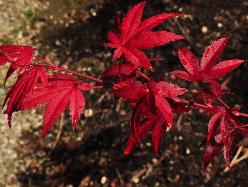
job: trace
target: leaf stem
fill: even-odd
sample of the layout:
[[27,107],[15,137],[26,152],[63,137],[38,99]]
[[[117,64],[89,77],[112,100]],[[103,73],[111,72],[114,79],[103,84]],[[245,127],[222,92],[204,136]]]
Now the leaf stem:
[[140,75],[147,80],[150,80],[150,78],[140,71],[138,71],[139,75]]
[[217,98],[217,99],[222,105],[228,109],[231,107],[227,106],[229,105],[225,103],[221,98]]
[[207,109],[209,108],[205,105],[198,103],[195,102],[193,105],[194,107],[198,107],[203,109]]
[[78,76],[91,80],[96,82],[103,83],[103,80],[95,78],[91,76],[79,73],[76,72],[65,68],[60,66],[58,66],[49,61],[38,56],[34,56],[34,58],[35,58],[45,63],[46,63],[51,66],[58,70],[64,71]]
[[239,116],[248,117],[248,114],[236,111],[231,112],[236,116]]

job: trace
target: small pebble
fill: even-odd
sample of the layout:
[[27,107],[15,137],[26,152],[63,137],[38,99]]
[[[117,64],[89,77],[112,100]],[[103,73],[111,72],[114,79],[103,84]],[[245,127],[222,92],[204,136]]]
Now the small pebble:
[[186,150],[186,154],[190,154],[190,149],[188,147]]
[[96,12],[92,12],[92,16],[96,17],[94,16],[96,16]]
[[138,182],[139,184],[139,178],[135,177],[133,180],[133,182],[137,184]]
[[105,184],[107,181],[107,177],[105,176],[104,175],[101,179],[101,184]]
[[93,116],[93,110],[91,109],[86,109],[84,113],[85,117],[89,117]]
[[222,23],[218,23],[218,27],[221,28],[223,27],[223,24]]
[[201,28],[202,33],[207,33],[208,31],[208,27],[204,26]]

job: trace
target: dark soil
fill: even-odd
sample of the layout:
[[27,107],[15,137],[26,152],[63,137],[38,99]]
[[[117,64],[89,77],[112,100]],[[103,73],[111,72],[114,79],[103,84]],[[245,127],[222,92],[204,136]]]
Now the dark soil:
[[[246,160],[233,167],[230,171],[224,172],[225,164],[222,154],[216,157],[203,175],[201,171],[204,146],[202,142],[206,134],[208,117],[200,113],[186,114],[177,117],[175,127],[167,133],[160,148],[161,152],[157,157],[153,152],[149,138],[128,157],[124,156],[123,151],[129,132],[130,109],[121,101],[115,100],[112,95],[105,90],[100,93],[93,93],[87,96],[87,107],[94,110],[93,116],[83,118],[76,131],[72,131],[70,125],[67,114],[61,122],[62,130],[58,128],[59,124],[55,125],[50,135],[44,139],[40,138],[40,129],[35,129],[23,133],[23,140],[26,144],[20,145],[20,153],[24,160],[28,158],[33,160],[28,166],[28,171],[17,173],[18,178],[23,186],[114,186],[167,186],[171,187],[180,186],[186,187],[191,186],[203,187],[207,186],[224,187],[244,187],[248,186],[248,164]],[[111,64],[111,50],[104,48],[103,44],[106,40],[106,34],[114,22],[115,13],[118,9],[123,15],[132,5],[140,1],[128,0],[99,0],[85,3],[89,1],[75,1],[64,8],[62,13],[54,9],[59,7],[55,0],[50,2],[50,9],[40,13],[37,19],[45,23],[42,32],[33,38],[33,44],[39,46],[41,54],[53,58],[61,64],[66,65],[73,69],[80,71],[84,67],[91,67],[89,73],[99,77]],[[181,12],[189,16],[182,18],[174,19],[162,25],[166,29],[184,35],[186,41],[161,47],[151,51],[153,56],[165,58],[165,61],[156,63],[159,73],[154,78],[165,77],[165,73],[180,67],[176,51],[178,46],[190,46],[194,52],[200,56],[207,45],[218,38],[225,36],[230,36],[230,42],[224,53],[223,58],[228,59],[234,58],[247,59],[248,49],[248,0],[242,0],[207,0],[153,0],[148,3],[145,12],[145,17],[160,12]],[[244,103],[248,103],[247,64],[243,66],[230,75],[233,79],[228,85],[228,90],[234,93],[234,101],[228,100],[231,104],[243,104],[244,110],[248,108]],[[48,17],[55,12],[52,20]],[[55,147],[56,135],[59,140]],[[104,94],[103,101],[98,99]],[[58,132],[62,132],[61,136],[57,136]],[[185,83],[180,83],[187,87]]]

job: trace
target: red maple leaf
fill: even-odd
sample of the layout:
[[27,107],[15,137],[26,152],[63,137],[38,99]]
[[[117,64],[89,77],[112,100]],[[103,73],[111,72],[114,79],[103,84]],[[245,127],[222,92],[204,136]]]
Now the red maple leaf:
[[[153,147],[155,152],[158,153],[159,149],[159,145],[161,141],[161,140],[165,133],[168,126],[164,119],[165,118],[159,117],[154,115],[154,116],[151,117],[146,119],[146,120],[139,122],[139,124],[136,130],[136,134],[139,138],[139,142],[140,141],[144,140],[147,135],[151,132],[152,132],[152,137]],[[126,145],[125,149],[124,154],[127,155],[140,143],[136,141],[134,135],[130,135],[128,139],[127,145]]]
[[11,128],[11,123],[12,113],[20,110],[23,101],[27,96],[33,89],[37,83],[46,83],[47,81],[47,76],[45,68],[41,66],[36,66],[29,69],[28,69],[18,76],[16,83],[15,83],[7,94],[3,105],[3,107],[7,101],[7,108],[4,112],[8,114],[8,119],[9,125]]
[[214,156],[220,152],[223,147],[224,151],[224,157],[226,162],[229,167],[230,164],[230,160],[232,149],[237,146],[238,140],[237,142],[237,137],[241,135],[245,137],[248,137],[248,130],[244,127],[240,125],[239,124],[236,118],[233,114],[232,112],[236,112],[234,111],[225,109],[225,108],[219,106],[217,107],[213,107],[208,109],[214,114],[211,118],[208,124],[207,148],[204,154],[204,169],[207,167],[208,163],[212,160]]
[[223,146],[221,145],[217,145],[219,144],[214,145],[208,144],[205,149],[204,152],[204,156],[203,171],[205,171],[208,165],[213,159],[217,154],[221,152]]
[[153,16],[142,21],[141,20],[144,8],[146,2],[142,2],[131,8],[131,9],[127,14],[119,25],[117,32],[109,31],[108,36],[109,43],[105,44],[105,46],[110,47],[116,49],[113,56],[113,61],[123,56],[123,58],[134,66],[134,68],[143,67],[148,69],[153,70],[148,58],[145,54],[141,49],[148,49],[157,46],[163,45],[173,41],[180,40],[184,38],[171,32],[163,31],[150,31],[159,25],[166,20],[173,17],[180,16],[180,14],[172,13],[164,13]]
[[206,49],[201,60],[200,65],[194,54],[187,48],[181,48],[178,50],[178,54],[182,65],[183,65],[186,70],[187,71],[182,71],[178,70],[171,73],[173,74],[179,78],[190,81],[210,81],[225,75],[243,63],[244,63],[244,60],[227,60],[219,62],[219,58],[228,42],[228,38],[222,38],[214,42],[209,46]]
[[31,63],[31,62],[33,58],[33,54],[36,49],[31,46],[27,46],[11,45],[4,45],[0,46],[0,65],[7,64],[5,63],[9,63],[11,64],[7,73],[5,80],[7,80],[16,69],[20,70],[18,71],[20,72],[25,69],[26,66]]
[[122,79],[116,83],[114,84],[113,89],[115,96],[121,97],[122,98],[131,102],[135,102],[139,100],[145,96],[148,92],[148,90],[147,86],[139,81],[133,79],[128,77],[127,79]]
[[59,117],[63,113],[68,105],[70,113],[71,119],[72,127],[75,128],[78,121],[79,121],[81,113],[84,111],[85,101],[84,94],[83,96],[82,91],[90,90],[94,88],[94,86],[84,82],[75,79],[69,75],[57,74],[57,75],[49,78],[49,82],[45,85],[43,84],[39,85],[27,96],[22,104],[21,108],[22,110],[31,108],[36,107],[42,104],[47,104],[43,116],[43,122],[42,135],[45,136],[53,124]]
[[[152,135],[153,145],[155,152],[158,153],[160,141],[165,133],[167,128],[172,126],[173,120],[173,109],[167,99],[173,100],[176,102],[182,102],[183,100],[177,97],[187,92],[187,90],[171,83],[163,81],[156,83],[150,79],[148,85],[143,85],[142,83],[135,81],[131,85],[127,85],[123,88],[123,87],[119,90],[126,90],[123,92],[118,92],[117,95],[131,102],[132,106],[135,106],[133,112],[130,124],[132,132],[129,138],[128,143],[125,150],[125,154],[129,154],[132,149],[139,144],[139,142],[145,138],[148,133],[152,131]],[[168,99],[163,98],[165,97]]]

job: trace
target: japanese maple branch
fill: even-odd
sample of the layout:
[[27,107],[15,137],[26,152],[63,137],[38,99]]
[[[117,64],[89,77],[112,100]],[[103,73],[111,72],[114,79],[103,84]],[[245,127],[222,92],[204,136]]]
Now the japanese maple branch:
[[[220,97],[215,98],[217,99],[217,101],[227,109],[231,109],[231,107],[224,101],[222,101],[224,100]],[[248,114],[246,113],[241,112],[237,111],[232,111],[232,114],[236,115],[234,116],[238,116],[247,117],[248,119]],[[203,109],[207,109],[209,108],[205,105],[203,105],[199,103],[194,103],[193,106],[198,107]],[[201,90],[201,87],[200,88]]]
[[64,71],[78,76],[91,80],[96,82],[103,83],[103,80],[95,78],[91,76],[79,73],[65,68],[60,66],[58,66],[49,61],[38,56],[34,56],[35,59],[36,57],[36,59],[41,61],[45,63],[58,70]]

